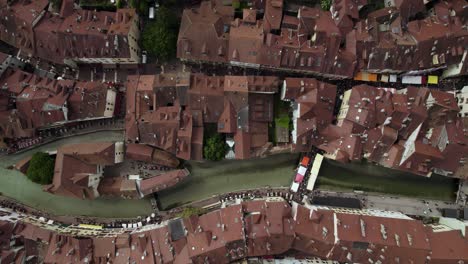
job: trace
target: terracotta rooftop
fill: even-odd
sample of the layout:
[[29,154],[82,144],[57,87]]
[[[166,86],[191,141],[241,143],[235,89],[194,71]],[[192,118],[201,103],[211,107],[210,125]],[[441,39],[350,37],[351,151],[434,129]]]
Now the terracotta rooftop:
[[184,60],[231,63],[235,65],[258,68],[262,66],[292,71],[309,72],[344,78],[353,76],[356,60],[353,53],[340,48],[340,39],[343,37],[329,14],[319,9],[301,7],[297,18],[287,17],[282,24],[283,12],[283,0],[270,0],[265,2],[265,10],[263,19],[256,20],[252,18],[256,10],[246,9],[243,14],[245,19],[232,18],[227,25],[208,1],[202,2],[199,9],[185,9],[178,40],[178,49],[177,56]]
[[142,180],[139,184],[139,190],[142,196],[145,196],[159,191],[165,189],[172,187],[178,183],[186,178],[189,174],[188,170],[184,169],[178,170],[173,170],[169,172],[147,179]]
[[238,158],[248,158],[252,149],[261,148],[268,140],[268,122],[273,122],[273,94],[278,91],[279,78],[271,76],[209,76],[198,74],[179,76],[164,74],[153,76],[129,76],[127,84],[126,142],[148,144],[174,154],[179,158],[187,160],[202,160],[204,124],[214,123],[218,125],[218,132],[233,134],[240,130],[251,133],[253,145],[247,142],[251,140],[246,138],[246,142],[238,142],[245,147],[245,155],[241,154],[237,155]]
[[[69,145],[64,146],[58,149],[55,164],[53,182],[50,186],[46,187],[47,191],[60,195],[69,196],[81,199],[91,199],[98,196],[97,187],[99,180],[102,176],[102,172],[99,168],[120,162],[117,157],[124,156],[116,146],[117,143],[107,142],[105,143],[85,143]],[[97,181],[97,183],[92,185],[92,181]],[[94,179],[95,176],[99,179]]]
[[[134,9],[120,9],[116,12],[98,11],[92,11],[81,9],[75,9],[73,0],[63,0],[59,15],[45,10],[49,3],[47,0],[27,1],[21,0],[2,5],[0,13],[9,18],[4,22],[0,23],[1,32],[0,39],[35,56],[57,63],[64,64],[64,59],[89,58],[108,58],[137,59],[131,54],[136,53],[130,45],[130,39],[135,37],[132,32],[138,17]],[[14,32],[22,32],[15,36]]]
[[[230,263],[249,257],[275,256],[294,249],[296,256],[311,255],[327,260],[362,263],[371,261],[385,263],[456,263],[468,260],[468,241],[461,231],[442,225],[424,225],[421,221],[412,219],[402,214],[381,211],[339,210],[298,205],[293,208],[285,201],[271,200],[250,200],[198,216],[194,215],[184,219],[177,218],[161,225],[149,226],[129,232],[113,229],[103,229],[101,235],[84,235],[77,237],[62,232],[60,227],[55,231],[46,231],[47,236],[42,235],[40,230],[45,230],[35,222],[29,224],[20,219],[17,224],[0,221],[0,243],[2,251],[2,260],[18,257],[27,252],[36,252],[38,257],[43,257],[46,263],[56,263],[66,261],[77,263],[88,263],[93,261],[97,263],[123,263],[130,261],[141,263],[221,263]],[[42,241],[41,247],[45,250],[37,250],[39,244],[34,241]],[[23,244],[28,249],[24,252]],[[17,238],[16,243],[10,243]]]

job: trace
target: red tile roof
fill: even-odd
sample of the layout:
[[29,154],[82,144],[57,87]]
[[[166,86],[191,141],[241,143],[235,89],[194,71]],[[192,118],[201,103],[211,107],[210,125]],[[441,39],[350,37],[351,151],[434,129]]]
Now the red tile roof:
[[126,145],[126,158],[129,159],[147,162],[151,162],[152,160],[153,148],[149,146],[141,144],[135,144],[131,143]]
[[211,263],[224,263],[241,258],[247,253],[244,250],[244,241],[245,237],[242,229],[243,225],[242,205],[234,205],[219,211],[214,211],[198,217],[197,225],[194,225],[190,222],[186,220],[185,225],[188,230],[187,239],[187,243],[188,253],[191,259],[195,263],[202,263],[208,261]]
[[244,218],[246,234],[250,239],[247,240],[247,256],[254,256],[277,255],[284,253],[291,248],[294,238],[294,227],[293,220],[291,217],[291,207],[285,202],[269,202],[258,200],[260,201],[243,202],[244,211],[245,215]]
[[[293,208],[284,201],[251,200],[210,212],[199,216],[195,215],[184,219],[172,219],[169,224],[153,226],[148,229],[119,234],[108,233],[104,236],[83,236],[75,238],[68,234],[46,231],[49,235],[42,245],[45,250],[35,251],[48,263],[57,263],[65,261],[76,263],[94,262],[99,263],[123,263],[129,262],[148,263],[229,263],[249,257],[278,255],[293,249],[298,257],[303,254],[341,262],[365,263],[370,261],[376,263],[455,263],[468,260],[468,241],[459,230],[440,229],[394,213],[377,212],[353,210],[342,211],[298,205]],[[3,251],[2,260],[23,254],[22,248],[23,240],[39,242],[40,232],[31,232],[31,226],[39,231],[43,228],[19,220],[19,224],[0,222],[0,239]],[[29,244],[25,253],[37,250],[38,244]],[[10,249],[18,250],[19,254],[11,254]],[[16,243],[9,243],[18,234]]]
[[[345,162],[364,158],[384,166],[406,171],[425,176],[430,176],[433,171],[447,176],[464,178],[463,173],[466,169],[463,155],[468,137],[462,133],[462,123],[457,114],[459,110],[452,94],[422,87],[409,87],[394,94],[368,85],[360,85],[353,87],[347,100],[340,111],[340,116],[345,118],[339,120],[337,125],[331,124],[333,106],[327,108],[326,104],[320,108],[324,113],[314,115],[314,110],[320,102],[315,88],[308,88],[312,82],[312,87],[316,87],[320,82],[316,83],[302,79],[296,79],[286,78],[283,93],[284,99],[293,101],[298,104],[298,118],[294,122],[297,136],[296,151],[309,151],[312,144],[318,146],[334,159]],[[323,122],[324,127],[319,130],[317,120],[330,115],[328,121]],[[325,98],[333,98],[332,93]],[[442,133],[443,128],[448,133]]]
[[[344,78],[353,76],[356,60],[353,54],[340,47],[341,33],[328,13],[317,9],[301,7],[297,19],[292,19],[288,17],[282,26],[283,8],[283,0],[270,0],[265,3],[264,19],[254,21],[251,17],[252,10],[246,11],[246,20],[236,19],[231,21],[230,27],[223,24],[221,18],[211,6],[209,2],[203,2],[199,9],[185,9],[178,40],[178,57],[185,60],[232,63],[232,64],[257,68],[261,66],[277,68],[287,70],[311,72],[330,75]],[[310,39],[314,34],[314,40]]]
[[53,182],[50,186],[46,187],[47,191],[56,194],[83,199],[85,198],[90,199],[97,197],[92,188],[88,186],[88,177],[99,173],[98,166],[103,166],[115,164],[115,157],[118,153],[115,153],[115,143],[109,142],[102,143],[84,143],[61,146],[57,151],[57,155],[55,163]]
[[86,238],[74,238],[69,236],[65,236],[54,234],[50,242],[44,261],[46,263],[58,263],[62,262],[81,263],[86,263],[92,261],[93,252],[93,248],[92,239]]
[[454,230],[443,232],[438,232],[431,230],[430,229],[427,231],[429,240],[431,247],[431,254],[429,263],[453,263],[462,261],[466,261],[468,258],[468,240],[463,236],[459,230]]
[[169,172],[147,179],[142,180],[139,185],[139,189],[140,193],[144,196],[166,189],[172,187],[178,183],[186,178],[189,174],[188,170],[184,169],[178,170],[173,170]]
[[[120,9],[116,12],[94,11],[75,9],[73,1],[65,0],[60,11],[60,16],[45,10],[49,2],[44,0],[31,1],[17,1],[1,7],[0,11],[3,15],[8,16],[8,20],[0,24],[1,31],[0,38],[14,46],[22,49],[35,56],[57,63],[64,64],[64,59],[87,58],[131,58],[132,51],[126,38],[136,37],[130,34],[132,27],[136,26],[135,22],[138,18],[134,9]],[[15,37],[14,32],[18,32]]]
[[203,1],[199,9],[187,9],[183,12],[179,34],[177,48],[177,56],[189,59],[192,58],[204,57],[212,61],[218,62],[225,61],[227,57],[228,45],[228,34],[224,31],[229,22],[226,21],[231,21],[234,15],[234,10],[231,8],[229,12],[225,13],[218,12],[212,1]]
[[[207,123],[216,123],[220,133],[235,133],[238,129],[251,133],[253,140],[256,144],[244,143],[246,153],[265,144],[268,140],[268,128],[267,123],[273,121],[273,94],[277,92],[279,84],[279,78],[271,76],[208,76],[201,74],[178,76],[165,74],[153,76],[132,76],[128,78],[127,93],[126,138],[127,142],[144,143],[160,148],[174,154],[181,159],[202,160],[203,146],[203,126]],[[251,155],[240,155],[246,158]]]

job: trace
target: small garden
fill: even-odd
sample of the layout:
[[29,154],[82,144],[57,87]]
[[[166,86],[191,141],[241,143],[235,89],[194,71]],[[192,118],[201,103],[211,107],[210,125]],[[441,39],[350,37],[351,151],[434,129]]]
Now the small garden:
[[146,24],[142,33],[142,49],[147,51],[150,58],[156,58],[160,64],[168,61],[176,56],[177,43],[177,39],[179,28],[179,20],[172,10],[162,5],[156,12],[156,19]]
[[279,94],[275,94],[274,111],[274,118],[273,122],[269,126],[269,141],[275,145],[279,143],[285,143],[289,142],[289,136],[293,128],[290,109],[291,110],[290,102],[282,101]]
[[203,155],[204,159],[212,161],[218,161],[223,160],[228,150],[228,147],[226,143],[225,135],[223,135],[217,132],[217,124],[206,124],[204,130]]
[[178,214],[178,216],[184,218],[188,218],[195,215],[198,216],[199,216],[206,213],[208,211],[202,208],[188,206],[184,208],[183,211]]

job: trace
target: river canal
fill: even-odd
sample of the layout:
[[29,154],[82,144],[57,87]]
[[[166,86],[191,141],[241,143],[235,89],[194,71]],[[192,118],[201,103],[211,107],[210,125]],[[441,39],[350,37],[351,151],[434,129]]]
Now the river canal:
[[[268,186],[275,187],[288,186],[294,174],[293,170],[297,163],[299,156],[295,154],[280,154],[261,159],[241,160],[227,160],[219,162],[189,162],[185,165],[192,171],[189,179],[172,189],[158,194],[159,201],[162,208],[168,208],[209,197],[213,195],[245,189],[252,189]],[[53,195],[42,191],[41,186],[30,181],[18,171],[10,170],[6,168],[34,152],[56,150],[60,145],[82,142],[117,141],[123,140],[123,133],[115,130],[106,132],[99,132],[63,139],[21,154],[5,156],[0,158],[0,192],[29,206],[57,215],[62,215],[106,217],[129,217],[144,216],[151,213],[151,206],[148,199],[139,200],[109,199],[83,200]],[[319,187],[325,189],[338,189],[349,190],[358,189],[409,196],[448,200],[452,198],[455,184],[453,180],[447,178],[437,177],[426,178],[398,172],[368,164],[349,164],[345,165],[330,161],[324,162],[319,174]]]
[[205,162],[203,163],[191,162],[187,165],[191,171],[191,178],[172,189],[158,193],[158,198],[160,206],[165,209],[174,207],[189,202],[198,200],[220,194],[240,190],[251,189],[268,186],[274,187],[289,186],[297,163],[299,158],[299,154],[278,154],[267,158],[243,160],[227,160],[216,162]]
[[26,152],[16,155],[5,156],[0,158],[0,191],[3,195],[14,199],[22,203],[37,209],[43,210],[55,215],[64,215],[106,217],[111,217],[122,218],[148,215],[151,211],[151,205],[149,200],[100,199],[94,200],[83,200],[53,195],[42,190],[41,186],[30,181],[21,172],[5,168],[38,151],[50,151],[55,150],[61,145],[74,143],[85,142],[114,141],[123,141],[123,133],[120,131],[108,131],[106,132],[99,132],[62,139]]

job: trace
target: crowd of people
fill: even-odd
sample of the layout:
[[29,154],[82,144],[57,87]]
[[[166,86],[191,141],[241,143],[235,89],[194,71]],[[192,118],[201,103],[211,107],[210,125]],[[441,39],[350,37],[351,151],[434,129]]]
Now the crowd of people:
[[221,202],[225,202],[232,201],[238,199],[251,199],[267,197],[282,197],[288,200],[291,200],[293,193],[290,191],[285,189],[281,189],[265,188],[266,189],[250,190],[228,193],[220,195],[219,196],[219,201]]
[[125,226],[129,228],[139,225],[140,222],[145,225],[150,224],[158,224],[162,222],[163,218],[164,217],[160,214],[153,213],[146,217],[139,216],[135,218],[129,219],[107,219],[88,217],[73,217],[71,222],[65,223],[60,221],[55,217],[46,212],[35,209],[30,208],[14,201],[7,199],[0,199],[0,207],[10,209],[15,212],[21,214],[26,214],[34,217],[40,219],[46,219],[53,220],[55,224],[59,223],[67,225],[72,224],[81,224],[101,226],[105,228],[121,228]]

